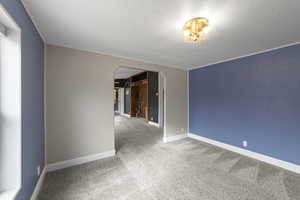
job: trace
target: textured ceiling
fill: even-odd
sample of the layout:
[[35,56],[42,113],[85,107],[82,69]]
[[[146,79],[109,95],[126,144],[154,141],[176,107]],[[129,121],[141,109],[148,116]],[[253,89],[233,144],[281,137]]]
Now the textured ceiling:
[[[90,0],[22,0],[47,43],[57,45],[135,59],[184,69],[202,66],[270,49],[300,41],[300,26],[299,22],[300,16],[300,1],[290,0],[270,0],[266,1],[258,0],[176,0]],[[193,17],[207,17],[210,22],[210,30],[207,40],[196,44],[189,44],[182,41],[181,28],[185,21]]]

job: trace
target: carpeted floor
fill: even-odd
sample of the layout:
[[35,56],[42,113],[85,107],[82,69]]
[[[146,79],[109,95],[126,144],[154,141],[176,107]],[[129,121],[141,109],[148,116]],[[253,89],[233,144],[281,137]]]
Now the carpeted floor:
[[147,124],[143,121],[138,119],[129,119],[117,115],[116,119],[116,140],[118,153],[115,157],[97,161],[82,165],[48,173],[39,196],[39,200],[160,200],[278,200],[300,200],[300,176],[295,174],[246,157],[191,139],[186,139],[166,144],[162,142],[162,130]]

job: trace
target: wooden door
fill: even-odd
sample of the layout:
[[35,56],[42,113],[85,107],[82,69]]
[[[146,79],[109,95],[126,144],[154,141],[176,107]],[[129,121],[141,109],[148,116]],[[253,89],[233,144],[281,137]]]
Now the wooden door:
[[139,83],[139,107],[140,105],[139,113],[139,117],[146,118],[144,119],[148,120],[148,81],[144,80]]
[[130,113],[131,117],[137,117],[137,113],[138,111],[137,107],[139,91],[139,87],[135,86],[132,86],[131,89],[131,111]]

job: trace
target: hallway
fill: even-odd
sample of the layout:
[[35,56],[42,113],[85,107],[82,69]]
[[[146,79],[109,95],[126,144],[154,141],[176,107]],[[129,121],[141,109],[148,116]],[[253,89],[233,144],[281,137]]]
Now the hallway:
[[116,150],[120,153],[124,152],[128,148],[135,148],[133,152],[138,152],[140,149],[145,151],[150,148],[156,144],[161,143],[163,139],[163,129],[150,125],[142,118],[129,118],[119,115],[115,115],[115,126],[116,146]]
[[116,116],[115,119],[117,156],[53,172],[47,174],[40,196],[39,200],[117,200],[121,199],[132,200],[236,200],[300,200],[300,177],[292,173],[222,149],[189,138],[169,143],[162,143],[162,129],[149,125],[144,121],[139,119]]

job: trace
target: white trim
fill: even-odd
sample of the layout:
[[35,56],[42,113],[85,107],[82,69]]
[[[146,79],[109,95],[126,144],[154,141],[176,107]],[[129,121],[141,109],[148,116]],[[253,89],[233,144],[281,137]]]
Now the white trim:
[[212,63],[207,64],[195,67],[192,67],[187,70],[192,70],[200,68],[209,67],[209,66],[219,64],[224,63],[235,60],[239,59],[256,55],[269,52],[280,49],[296,45],[300,44],[299,40],[298,42],[291,43],[284,45],[279,46],[274,48],[266,49],[267,50],[258,51],[248,54],[241,56],[225,59]]
[[162,76],[160,71],[158,74],[158,122],[161,127],[162,123],[162,118],[161,113],[162,115],[161,111],[162,113],[162,104],[161,99],[162,101],[161,97],[162,99],[162,90],[161,92],[162,82],[161,84]]
[[42,172],[36,185],[31,197],[30,200],[36,200],[38,199],[38,195],[42,187],[43,182],[46,174],[46,172],[45,167]]
[[171,142],[183,139],[187,137],[187,134],[182,134],[173,136],[168,137],[164,137],[163,139],[163,143],[164,142],[166,143]]
[[163,72],[161,72],[161,74],[163,81],[163,139],[164,143],[166,138],[167,140],[167,78],[165,73]]
[[108,151],[97,154],[85,156],[69,160],[59,162],[51,164],[48,164],[46,168],[46,172],[49,172],[74,166],[90,162],[98,160],[109,157],[115,156],[115,150],[111,150],[109,151]]
[[74,46],[69,45],[61,44],[53,42],[47,42],[47,44],[53,46],[66,48],[75,50],[98,54],[105,56],[110,56],[118,58],[125,59],[133,61],[142,62],[146,64],[159,66],[162,67],[166,68],[177,69],[182,71],[186,71],[187,70],[186,68],[182,68],[182,66],[176,65],[172,65],[172,66],[168,64],[151,62],[151,61],[145,59],[141,59],[128,56],[123,56],[118,54],[108,53],[102,51],[92,50],[84,48],[72,47]]
[[38,32],[44,43],[46,43],[46,39],[44,35],[38,25],[38,24],[33,17],[33,16],[27,6],[25,2],[24,4],[24,0],[21,0],[21,4],[22,3],[25,10],[32,22],[32,23],[34,26],[37,32]]
[[14,189],[2,191],[0,193],[0,200],[14,200],[17,196],[20,191],[20,188],[16,189]]
[[124,113],[120,115],[130,118],[132,117],[128,114]]
[[[9,154],[10,158],[1,160],[7,165],[9,165],[9,173],[6,173],[6,169],[4,172],[10,177],[8,179],[10,183],[6,186],[6,180],[1,181],[3,182],[0,187],[0,200],[8,200],[15,199],[22,187],[22,165],[23,161],[22,156],[22,97],[22,78],[21,74],[22,68],[22,30],[15,20],[5,8],[1,2],[0,5],[0,11],[1,15],[0,17],[2,25],[4,26],[6,38],[1,42],[2,51],[6,53],[1,60],[1,66],[2,64],[1,75],[5,74],[5,79],[9,79],[9,84],[13,82],[10,81],[13,80],[14,84],[9,87],[12,93],[7,97],[5,92],[4,96],[6,96],[5,101],[7,101],[6,97],[7,98],[14,95],[13,99],[17,101],[9,102],[15,108],[10,111],[11,112],[6,114],[14,116],[12,123],[17,125],[15,126],[4,127],[4,129],[15,129],[7,131],[7,135],[13,136],[12,138],[8,137],[14,141],[13,145],[9,145],[11,154]],[[5,85],[7,81],[3,79],[2,81],[5,81]],[[7,58],[7,56],[8,56],[14,59]],[[16,70],[13,73],[12,70]],[[5,177],[0,177],[3,179]],[[5,43],[10,45],[3,44]],[[6,62],[9,60],[9,63]]]
[[153,126],[160,127],[160,124],[155,122],[149,121],[148,120],[148,124]]
[[121,115],[124,114],[124,88],[119,88],[119,94],[120,100],[119,98],[120,109],[119,110]]
[[269,164],[274,165],[281,168],[300,174],[300,166],[289,162],[284,161],[268,156],[258,153],[244,149],[231,145],[227,144],[200,136],[192,133],[188,133],[188,137],[204,142],[232,151],[248,157],[254,158],[255,159]]

